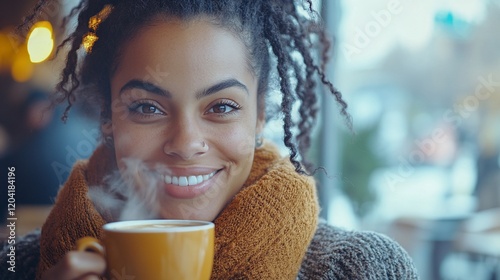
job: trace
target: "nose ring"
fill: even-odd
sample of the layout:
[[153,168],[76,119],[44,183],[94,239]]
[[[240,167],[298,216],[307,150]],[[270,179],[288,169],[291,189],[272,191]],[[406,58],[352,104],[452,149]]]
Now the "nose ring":
[[208,150],[208,146],[205,141],[202,141],[202,147],[204,150]]

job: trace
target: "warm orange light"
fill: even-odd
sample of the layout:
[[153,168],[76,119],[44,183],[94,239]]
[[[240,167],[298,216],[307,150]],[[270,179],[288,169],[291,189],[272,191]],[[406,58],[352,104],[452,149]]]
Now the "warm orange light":
[[52,25],[47,21],[41,21],[34,24],[29,34],[27,46],[30,60],[34,63],[39,63],[45,61],[49,57],[52,52],[54,46],[53,33]]
[[26,82],[32,77],[34,68],[32,63],[30,61],[29,55],[26,48],[21,47],[15,55],[13,63],[11,67],[11,74],[13,78],[16,82]]
[[88,32],[83,38],[82,42],[83,46],[87,53],[90,53],[94,44],[97,41],[98,37],[94,34],[96,33]]
[[10,69],[12,61],[12,59],[14,55],[14,49],[7,35],[8,34],[5,34],[0,31],[0,72]]

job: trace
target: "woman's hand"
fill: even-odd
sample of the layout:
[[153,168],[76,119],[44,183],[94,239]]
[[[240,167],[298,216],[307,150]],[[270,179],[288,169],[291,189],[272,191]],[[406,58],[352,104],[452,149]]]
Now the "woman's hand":
[[74,251],[70,251],[54,266],[43,275],[43,280],[70,280],[74,279],[83,280],[83,279],[88,280],[94,279],[98,280],[100,276],[104,274],[106,267],[105,259],[99,254],[88,252]]

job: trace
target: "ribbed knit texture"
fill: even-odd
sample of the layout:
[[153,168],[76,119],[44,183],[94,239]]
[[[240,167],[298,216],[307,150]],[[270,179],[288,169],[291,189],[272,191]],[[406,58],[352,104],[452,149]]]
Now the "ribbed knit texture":
[[[215,255],[212,279],[295,279],[310,242],[317,227],[318,207],[314,181],[309,177],[297,174],[288,159],[282,159],[275,146],[268,144],[256,150],[252,170],[243,188],[220,214],[215,221]],[[55,205],[42,229],[40,245],[40,260],[37,274],[38,280],[47,269],[56,264],[67,251],[74,249],[75,241],[84,236],[102,237],[102,225],[111,219],[109,215],[104,215],[95,209],[92,202],[87,195],[89,186],[99,182],[111,168],[117,165],[109,160],[115,156],[106,147],[99,147],[88,161],[81,161],[76,164],[64,187],[60,190]]]
[[411,259],[401,246],[386,236],[378,233],[367,231],[350,231],[332,227],[321,222],[311,243],[302,264],[298,277],[301,280],[343,279],[348,280],[352,279],[377,280],[383,279],[392,280],[414,280],[419,279],[416,269]]
[[317,226],[318,208],[314,182],[310,177],[298,175],[288,159],[281,159],[276,148],[270,145],[256,150],[252,171],[242,191],[238,193],[230,204],[226,207],[215,221],[216,229],[216,251],[212,279],[295,279],[308,246],[313,236]]
[[22,237],[16,237],[15,249],[15,272],[8,271],[8,268],[12,266],[7,262],[10,258],[6,255],[9,253],[11,244],[6,241],[1,244],[0,251],[0,280],[31,280],[35,279],[37,269],[37,265],[39,261],[40,235],[40,230],[38,229]]
[[108,171],[116,167],[114,153],[109,149],[104,146],[100,146],[89,160],[78,161],[74,166],[72,171],[64,186],[58,193],[54,207],[45,222],[42,228],[40,248],[40,260],[36,279],[40,279],[45,271],[56,264],[68,251],[73,250],[76,242],[79,238],[86,236],[90,236],[101,239],[103,234],[102,226],[112,218],[108,215],[102,215],[95,209],[93,204],[87,195],[89,185],[96,185],[100,184],[103,178]]

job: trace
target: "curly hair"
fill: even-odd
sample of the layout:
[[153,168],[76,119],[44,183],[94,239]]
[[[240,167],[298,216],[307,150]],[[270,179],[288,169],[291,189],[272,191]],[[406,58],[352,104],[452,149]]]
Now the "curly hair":
[[[101,120],[109,119],[111,112],[110,76],[113,72],[122,47],[144,25],[159,17],[173,17],[187,20],[202,15],[214,20],[216,24],[228,29],[241,38],[248,50],[251,58],[251,66],[258,78],[258,90],[259,104],[263,105],[264,96],[269,92],[270,73],[277,73],[281,96],[280,115],[283,120],[284,137],[282,142],[289,150],[289,156],[297,172],[306,174],[311,165],[304,156],[311,144],[311,131],[316,122],[318,110],[316,90],[318,79],[335,98],[340,107],[340,112],[350,129],[352,127],[351,118],[347,111],[347,105],[341,94],[326,77],[324,69],[330,44],[321,23],[313,20],[315,13],[312,8],[311,0],[302,3],[292,0],[139,0],[82,0],[63,21],[78,15],[77,28],[58,46],[58,52],[65,44],[70,46],[61,78],[57,86],[58,96],[54,103],[68,102],[62,118],[64,122],[77,97],[96,99],[101,102]],[[99,13],[107,5],[112,5],[113,9],[96,31],[98,39],[92,47],[92,51],[79,61],[79,51],[82,47],[82,39],[89,31],[88,23],[91,17]],[[32,22],[34,17],[48,0],[40,0],[32,14],[25,19],[24,28]],[[299,120],[293,119],[295,104],[298,104]],[[91,87],[93,90],[78,90],[82,87]],[[303,6],[308,13],[298,10]],[[320,56],[318,60],[318,49]]]

